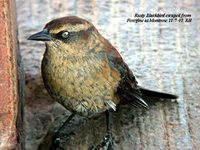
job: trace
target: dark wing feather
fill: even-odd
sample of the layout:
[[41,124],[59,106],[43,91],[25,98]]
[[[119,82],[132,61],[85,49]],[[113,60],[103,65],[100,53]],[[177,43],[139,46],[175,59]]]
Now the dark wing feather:
[[135,77],[132,72],[129,68],[127,64],[125,63],[120,55],[116,49],[111,45],[109,41],[108,41],[102,37],[100,40],[105,44],[106,54],[109,64],[112,69],[116,69],[120,74],[121,76],[121,80],[119,84],[117,89],[117,93],[122,99],[127,101],[131,104],[137,107],[140,107],[148,109],[148,104],[145,102],[149,102],[149,99],[146,97],[151,97],[169,99],[176,99],[179,97],[178,96],[171,94],[160,92],[149,90],[141,87],[137,85],[137,81],[136,81]]
[[140,107],[147,109],[148,109],[148,105],[145,101],[142,96],[142,92],[141,94],[140,89],[137,85],[137,83],[134,76],[133,75],[133,79],[130,79],[129,75],[130,75],[128,71],[127,73],[123,79],[121,80],[117,90],[117,94],[127,101],[131,104],[135,106]]
[[120,71],[121,79],[117,89],[117,94],[123,99],[127,101],[131,104],[137,107],[140,107],[148,109],[148,105],[142,97],[142,92],[141,94],[139,86],[137,86],[137,82],[132,72],[129,68],[127,64],[125,63],[120,55],[116,49],[115,49],[105,38],[103,42],[107,44],[106,46],[108,46],[105,48],[110,50],[106,52],[106,53],[109,64],[112,69],[116,69],[119,73]]

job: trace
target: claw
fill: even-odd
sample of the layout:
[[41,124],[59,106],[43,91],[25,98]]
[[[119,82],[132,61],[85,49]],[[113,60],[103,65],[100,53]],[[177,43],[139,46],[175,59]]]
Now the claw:
[[93,146],[88,150],[101,150],[99,149],[108,150],[114,150],[113,137],[111,132],[107,132],[106,136],[104,137],[102,142],[98,145],[97,146]]
[[92,150],[103,150],[101,149],[106,150],[114,150],[113,138],[111,130],[110,118],[109,111],[106,111],[106,115],[107,127],[107,131],[106,135],[103,139],[103,140],[100,144],[96,146],[93,146],[89,149]]

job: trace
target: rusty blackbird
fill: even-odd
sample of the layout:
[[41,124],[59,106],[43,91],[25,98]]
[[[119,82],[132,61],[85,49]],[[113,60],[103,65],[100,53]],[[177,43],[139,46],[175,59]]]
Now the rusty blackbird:
[[112,135],[109,120],[109,110],[116,110],[116,106],[123,100],[129,102],[131,105],[148,109],[148,103],[144,96],[168,99],[177,99],[176,95],[154,91],[143,88],[139,86],[134,75],[128,66],[123,60],[119,53],[113,45],[100,34],[93,24],[81,18],[74,16],[67,16],[69,17],[64,17],[53,20],[46,24],[46,25],[42,31],[30,36],[28,40],[44,41],[46,45],[46,50],[42,62],[42,75],[45,87],[50,95],[67,109],[72,112],[71,116],[67,119],[67,123],[76,113],[85,117],[100,113],[106,112],[107,120],[107,133],[101,144],[98,145],[101,146],[105,149],[113,149]]

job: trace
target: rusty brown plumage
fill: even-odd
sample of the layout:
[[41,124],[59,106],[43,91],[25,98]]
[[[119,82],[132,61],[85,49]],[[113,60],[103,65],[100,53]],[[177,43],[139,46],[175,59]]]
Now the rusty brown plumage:
[[[74,17],[65,17],[56,19],[46,24],[43,31],[35,34],[28,38],[31,40],[36,40],[45,41],[46,45],[46,50],[42,62],[42,74],[45,86],[50,95],[66,108],[73,113],[85,116],[89,116],[111,110],[111,109],[116,110],[116,106],[123,100],[128,102],[133,105],[139,107],[148,108],[148,102],[144,96],[165,98],[172,99],[176,99],[177,96],[170,94],[153,91],[142,88],[138,85],[136,80],[132,72],[122,58],[117,50],[112,45],[109,41],[105,39],[91,23],[81,18],[73,16]],[[104,140],[103,143],[107,144],[107,148],[112,147],[112,140]],[[108,139],[112,139],[109,126],[107,135]]]

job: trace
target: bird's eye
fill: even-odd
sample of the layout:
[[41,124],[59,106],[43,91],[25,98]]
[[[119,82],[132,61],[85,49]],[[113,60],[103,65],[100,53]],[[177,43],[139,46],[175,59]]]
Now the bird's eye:
[[64,33],[63,31],[61,35],[63,39],[65,39],[69,37],[69,32],[68,31],[64,31]]

